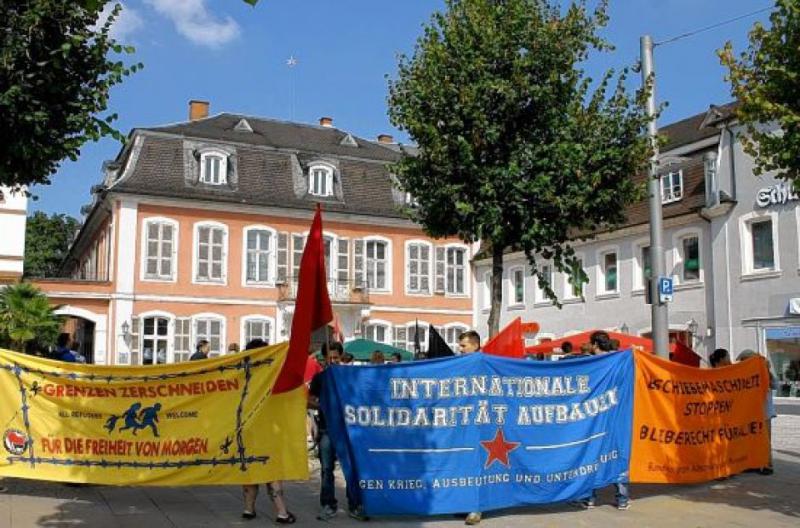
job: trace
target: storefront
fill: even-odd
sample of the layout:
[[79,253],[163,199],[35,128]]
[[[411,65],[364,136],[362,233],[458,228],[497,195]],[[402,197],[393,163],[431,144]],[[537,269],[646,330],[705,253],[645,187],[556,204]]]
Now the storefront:
[[764,335],[766,346],[767,356],[771,364],[773,372],[778,380],[777,384],[776,395],[780,397],[800,397],[800,325],[764,329]]

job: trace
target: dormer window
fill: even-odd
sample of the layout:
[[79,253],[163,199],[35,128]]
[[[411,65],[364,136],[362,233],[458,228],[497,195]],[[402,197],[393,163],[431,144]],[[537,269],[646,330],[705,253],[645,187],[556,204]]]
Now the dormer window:
[[223,185],[227,184],[227,156],[223,153],[216,151],[201,153],[200,164],[200,182],[211,185]]
[[662,204],[666,204],[679,201],[682,199],[683,193],[683,177],[682,170],[671,172],[661,176]]
[[309,169],[309,194],[317,196],[333,196],[333,169],[326,165],[312,165]]

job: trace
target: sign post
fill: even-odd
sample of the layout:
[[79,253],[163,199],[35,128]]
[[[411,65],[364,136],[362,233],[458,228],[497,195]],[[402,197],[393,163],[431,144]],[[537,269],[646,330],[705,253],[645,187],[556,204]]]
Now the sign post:
[[659,303],[665,303],[673,301],[674,286],[672,277],[659,277],[658,281],[659,297]]

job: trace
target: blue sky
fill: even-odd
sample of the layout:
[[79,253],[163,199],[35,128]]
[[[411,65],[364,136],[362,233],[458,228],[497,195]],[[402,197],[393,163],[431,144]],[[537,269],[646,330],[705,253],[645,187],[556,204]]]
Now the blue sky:
[[[136,47],[135,59],[146,66],[113,91],[109,111],[119,113],[118,129],[126,133],[131,129],[186,120],[190,98],[211,101],[211,114],[225,111],[315,123],[321,115],[334,117],[334,125],[368,139],[387,132],[402,140],[404,136],[391,128],[386,112],[387,75],[395,75],[398,53],[409,53],[430,14],[444,4],[439,0],[261,0],[254,9],[240,0],[123,0],[125,10],[114,28],[119,39]],[[711,104],[730,101],[729,89],[714,51],[731,39],[738,51],[746,44],[746,33],[756,20],[767,20],[767,12],[655,49],[658,101],[670,103],[658,123],[664,125],[705,110]],[[772,5],[772,0],[611,0],[610,22],[603,34],[618,48],[613,52],[594,56],[587,68],[596,75],[601,69],[632,64],[639,57],[639,35],[650,33],[656,42]],[[50,185],[30,189],[38,199],[31,202],[30,209],[79,215],[80,206],[90,201],[89,188],[100,181],[101,162],[115,157],[121,145],[109,139],[85,145],[78,162],[64,162]],[[299,62],[292,70],[285,64],[291,55]]]

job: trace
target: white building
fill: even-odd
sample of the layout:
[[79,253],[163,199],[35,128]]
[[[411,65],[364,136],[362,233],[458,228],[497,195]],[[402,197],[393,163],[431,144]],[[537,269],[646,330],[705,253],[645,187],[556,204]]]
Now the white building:
[[5,187],[0,187],[0,241],[0,284],[16,282],[22,278],[23,267],[28,198],[24,192],[13,192]]

